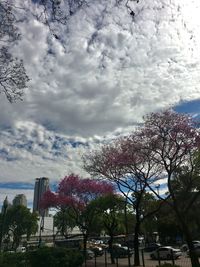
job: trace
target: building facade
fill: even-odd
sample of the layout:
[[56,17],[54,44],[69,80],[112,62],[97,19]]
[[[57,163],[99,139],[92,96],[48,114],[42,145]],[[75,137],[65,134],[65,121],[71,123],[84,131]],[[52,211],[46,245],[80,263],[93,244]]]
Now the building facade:
[[48,216],[48,209],[44,210],[40,208],[40,203],[42,196],[49,188],[49,178],[43,177],[39,178],[36,178],[35,181],[34,193],[33,208],[33,212],[38,212],[40,216]]
[[25,195],[23,194],[18,194],[18,196],[17,194],[13,200],[13,206],[18,206],[19,205],[27,207],[27,199]]

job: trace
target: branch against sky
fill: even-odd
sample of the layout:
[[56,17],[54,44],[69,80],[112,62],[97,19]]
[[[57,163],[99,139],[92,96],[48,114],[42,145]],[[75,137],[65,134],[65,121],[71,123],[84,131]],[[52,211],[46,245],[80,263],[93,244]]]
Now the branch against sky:
[[16,58],[12,56],[10,50],[15,43],[20,39],[20,35],[17,26],[17,21],[12,6],[6,1],[2,1],[0,4],[0,14],[1,18],[0,27],[0,93],[4,93],[9,102],[13,102],[17,100],[22,100],[23,95],[24,93],[24,89],[27,88],[27,83],[29,79],[24,68],[23,61]]
[[[1,17],[0,30],[0,93],[4,93],[9,102],[13,102],[17,100],[22,100],[29,78],[24,67],[23,61],[14,57],[10,51],[12,47],[20,38],[20,34],[17,25],[19,21],[23,20],[23,16],[29,16],[31,13],[36,19],[36,20],[41,22],[48,27],[50,32],[55,39],[62,43],[62,32],[59,26],[63,25],[66,27],[69,18],[85,6],[89,5],[89,0],[40,0],[36,1],[32,1],[31,6],[27,7],[24,3],[18,3],[18,6],[12,1],[2,1],[0,4],[0,13]],[[129,1],[125,1],[125,6],[132,17],[135,13],[129,5]],[[15,14],[19,10],[23,11],[22,12],[18,19]],[[118,6],[122,1],[116,1]]]
[[192,167],[192,157],[196,151],[200,148],[200,139],[199,130],[197,127],[197,123],[190,116],[185,114],[177,113],[171,110],[167,110],[162,112],[153,113],[145,117],[145,122],[144,127],[141,128],[140,137],[143,142],[148,144],[147,151],[151,152],[153,157],[153,161],[160,166],[167,176],[168,189],[171,196],[173,197],[173,191],[171,188],[171,182],[173,178],[173,173],[179,168],[186,165]]
[[[189,247],[190,252],[191,262],[193,267],[200,266],[197,256],[193,252],[192,233],[190,228],[188,225],[188,209],[183,210],[179,204],[180,199],[175,185],[176,179],[176,175],[181,169],[185,169],[187,166],[187,176],[193,173],[194,165],[193,158],[200,148],[200,132],[196,122],[189,116],[185,114],[179,114],[171,110],[167,110],[162,112],[152,113],[146,116],[144,125],[141,129],[141,140],[144,140],[144,144],[148,143],[149,152],[153,152],[153,161],[162,168],[167,177],[167,183],[170,199],[168,202],[174,210],[179,222],[181,228]],[[199,179],[199,172],[196,177]],[[193,198],[194,202],[195,198]]]
[[135,233],[134,244],[134,259],[135,265],[140,265],[139,252],[139,239],[140,227],[143,220],[157,211],[157,209],[149,211],[144,215],[142,207],[148,185],[152,185],[160,179],[160,168],[152,159],[152,153],[147,150],[140,138],[137,132],[127,137],[119,138],[112,143],[104,146],[98,151],[94,151],[90,154],[86,154],[83,158],[85,171],[86,170],[92,175],[100,176],[106,178],[115,183],[118,189],[126,199],[127,203],[131,203],[135,212],[136,220],[134,232]]
[[[56,26],[60,24],[65,25],[67,25],[68,20],[69,22],[70,17],[74,15],[82,8],[89,6],[91,2],[91,0],[36,0],[34,1],[33,1],[36,7],[35,11],[37,12],[33,15],[35,15],[37,19],[45,24],[49,27],[50,31],[56,39],[60,39],[60,33],[56,30]],[[127,13],[134,18],[135,14],[135,13],[131,4],[131,2],[134,2],[139,3],[139,0],[115,0],[115,5],[118,6],[121,4],[125,6],[127,10]],[[42,7],[42,9],[39,8]]]

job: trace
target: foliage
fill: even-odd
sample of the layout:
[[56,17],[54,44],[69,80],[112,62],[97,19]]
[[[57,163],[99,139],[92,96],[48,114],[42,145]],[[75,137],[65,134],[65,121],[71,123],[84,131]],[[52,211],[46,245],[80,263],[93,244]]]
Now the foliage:
[[124,218],[125,218],[124,214],[125,206],[126,203],[124,198],[121,196],[116,194],[116,195],[111,194],[109,195],[103,196],[98,198],[90,203],[90,208],[96,211],[96,215],[99,220],[102,224],[102,227],[101,227],[110,238],[108,242],[109,246],[109,250],[111,253],[111,262],[114,263],[113,243],[114,239],[114,235],[125,233],[125,223]]
[[44,267],[61,267],[59,266],[66,267],[77,267],[82,266],[83,261],[83,257],[81,253],[75,250],[68,250],[64,248],[52,248],[44,247],[46,248],[41,248],[35,251],[28,252],[28,253],[27,257],[31,267],[39,267],[37,266]]
[[100,220],[102,221],[106,234],[110,235],[112,234],[113,236],[119,234],[123,233],[125,232],[124,219],[125,199],[121,196],[116,194],[116,195],[111,194],[111,195],[102,196],[91,202],[90,207],[90,208],[95,209]]
[[76,223],[70,215],[69,209],[65,208],[61,208],[61,210],[56,213],[54,217],[54,224],[60,233],[67,238],[69,233],[76,225]]
[[147,218],[157,211],[160,207],[144,204],[147,193],[148,185],[151,185],[158,181],[160,173],[160,167],[152,160],[153,156],[151,152],[147,151],[143,144],[143,141],[138,133],[134,133],[129,136],[123,138],[121,137],[110,144],[103,146],[101,150],[95,151],[88,155],[88,154],[83,157],[84,165],[85,170],[91,174],[100,176],[108,179],[115,183],[118,189],[123,195],[128,203],[132,205],[135,215],[135,223],[134,232],[135,236],[134,243],[134,251],[135,265],[139,265],[140,260],[139,257],[139,236],[142,222]]
[[40,205],[44,208],[51,207],[55,207],[61,211],[61,212],[65,212],[65,216],[69,219],[70,218],[68,226],[74,226],[74,224],[78,225],[82,231],[88,231],[88,225],[92,225],[92,219],[94,210],[88,208],[89,203],[93,200],[103,195],[109,194],[113,192],[114,188],[112,184],[106,181],[90,179],[83,179],[76,175],[71,174],[71,175],[65,177],[59,184],[57,193],[55,193],[48,191],[44,194]]
[[16,248],[19,246],[22,236],[22,235],[26,235],[28,240],[31,234],[35,234],[37,231],[37,226],[38,228],[37,222],[38,218],[36,214],[35,213],[31,213],[29,209],[23,206],[18,205],[20,206],[13,206],[8,209],[5,218],[4,228],[5,234],[6,236],[12,235],[13,239],[13,247]]
[[188,222],[191,206],[196,202],[199,195],[198,184],[199,186],[199,157],[195,156],[200,147],[200,140],[199,129],[196,127],[197,125],[190,116],[183,114],[179,114],[170,110],[162,112],[154,113],[146,116],[145,123],[140,132],[141,139],[144,140],[144,146],[152,155],[152,159],[163,171],[163,177],[167,176],[168,198],[159,196],[154,188],[149,183],[149,188],[161,199],[169,204],[174,211],[182,231],[184,234],[187,241],[190,252],[192,266],[200,266],[197,256],[193,253],[192,234]]
[[77,175],[72,174],[65,177],[59,184],[57,193],[54,193],[48,190],[43,196],[41,202],[41,206],[44,208],[50,207],[54,207],[60,210],[64,210],[68,218],[71,218],[70,221],[64,221],[68,225],[63,225],[62,228],[67,227],[72,223],[78,226],[83,235],[84,239],[84,251],[86,251],[86,245],[89,234],[94,225],[95,219],[96,210],[90,208],[90,202],[95,199],[103,195],[109,194],[114,192],[114,186],[109,182],[101,180],[88,179],[83,179]]
[[[113,143],[103,146],[100,151],[95,151],[83,158],[85,170],[92,174],[103,176],[115,182],[122,193],[133,206],[135,211],[136,218],[135,231],[135,240],[137,239],[141,223],[148,217],[153,215],[156,210],[160,208],[159,206],[153,210],[149,207],[145,209],[144,200],[146,191],[150,189],[154,193],[157,198],[161,199],[160,204],[167,202],[174,211],[191,251],[192,251],[192,238],[190,229],[188,223],[191,208],[197,200],[199,195],[199,179],[199,158],[196,154],[200,147],[200,139],[199,130],[192,118],[184,114],[179,114],[170,110],[149,114],[144,119],[145,121],[143,126],[129,136],[123,138],[119,138]],[[157,185],[159,180],[167,178],[168,195],[161,196],[157,190]],[[139,266],[139,254],[137,250],[138,245],[135,241],[135,264]],[[191,255],[192,266],[199,266],[195,255]],[[187,203],[183,199],[187,196]]]
[[8,253],[1,253],[0,256],[0,267],[27,267],[25,266],[29,267],[26,264],[26,257],[25,253],[12,253],[6,252]]
[[68,250],[64,248],[52,248],[44,247],[46,248],[41,248],[34,251],[32,251],[24,253],[1,253],[0,256],[0,267],[39,267],[37,266],[44,267],[61,267],[59,266],[66,267],[78,267],[82,266],[83,260],[82,252],[81,254],[80,252],[73,250]]
[[159,240],[161,244],[171,244],[176,242],[176,239],[178,235],[181,239],[182,235],[183,235],[181,230],[175,213],[173,209],[166,203],[164,203],[159,211],[156,215],[157,230],[159,233]]
[[91,178],[83,179],[77,175],[71,174],[71,175],[64,177],[61,181],[58,186],[58,192],[54,193],[50,191],[46,191],[41,201],[41,205],[43,208],[52,207],[58,208],[63,207],[72,207],[75,209],[84,210],[84,209],[90,201],[104,194],[112,193],[114,189],[113,185],[107,181],[90,179]]
[[0,93],[4,93],[9,101],[12,102],[16,100],[22,100],[23,93],[25,88],[27,87],[27,83],[29,79],[25,71],[22,60],[13,57],[10,52],[10,48],[20,39],[20,35],[18,29],[16,25],[17,24],[17,20],[14,14],[13,8],[9,1],[0,1],[0,14],[1,18],[0,29]]

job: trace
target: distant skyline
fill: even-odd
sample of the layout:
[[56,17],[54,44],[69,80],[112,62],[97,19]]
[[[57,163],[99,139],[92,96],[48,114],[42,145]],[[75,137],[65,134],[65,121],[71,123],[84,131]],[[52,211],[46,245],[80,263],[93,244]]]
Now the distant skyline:
[[[82,155],[91,149],[95,149],[101,142],[107,142],[117,136],[129,133],[139,124],[143,122],[143,116],[148,113],[170,107],[179,112],[187,112],[194,116],[200,116],[200,4],[199,0],[154,0],[128,1],[135,13],[134,19],[128,12],[126,5],[127,1],[88,0],[89,4],[85,5],[69,18],[67,26],[61,25],[58,32],[61,42],[52,36],[47,26],[38,21],[31,13],[24,13],[19,9],[21,17],[19,27],[22,37],[18,44],[13,47],[13,54],[23,59],[28,74],[31,79],[23,101],[12,104],[8,103],[4,96],[0,94],[0,206],[6,195],[10,202],[16,194],[25,193],[29,207],[33,200],[33,192],[35,177],[49,177],[53,187],[66,175],[73,172],[86,177],[87,175],[83,169],[81,159]],[[22,3],[33,11],[37,1],[26,0]],[[15,0],[16,5],[22,4],[21,0]]]

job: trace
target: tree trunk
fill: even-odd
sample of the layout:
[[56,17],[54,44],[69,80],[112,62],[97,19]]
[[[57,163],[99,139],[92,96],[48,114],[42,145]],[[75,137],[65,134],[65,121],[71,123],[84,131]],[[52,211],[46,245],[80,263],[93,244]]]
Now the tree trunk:
[[87,241],[88,237],[87,233],[85,234],[84,232],[83,237],[83,247],[84,253],[83,251],[84,255],[84,259],[85,265],[86,267],[87,254],[86,249],[87,251]]
[[134,266],[139,266],[140,264],[139,249],[139,241],[138,237],[139,238],[140,222],[138,221],[137,220],[135,227],[134,242]]
[[[125,218],[125,226],[126,234],[126,238],[128,238],[129,232],[128,226],[127,213],[127,202],[126,200],[124,212]],[[131,267],[131,262],[130,257],[131,259],[130,254],[130,247],[128,242],[128,267]]]
[[192,267],[200,267],[200,265],[198,257],[194,251],[194,246],[192,242],[192,238],[190,233],[189,231],[189,227],[183,222],[182,221],[182,226],[183,232],[185,236],[186,241],[188,245],[190,258],[191,259],[191,263]]
[[115,264],[115,260],[113,250],[113,235],[110,235],[110,238],[108,242],[109,248],[111,259],[111,264]]
[[179,220],[182,231],[184,235],[189,249],[189,253],[191,261],[191,263],[192,267],[200,267],[200,263],[199,262],[198,257],[194,251],[194,246],[192,242],[192,235],[191,235],[187,221],[185,218],[184,214],[181,213],[176,205],[176,203],[174,200],[174,210]]

